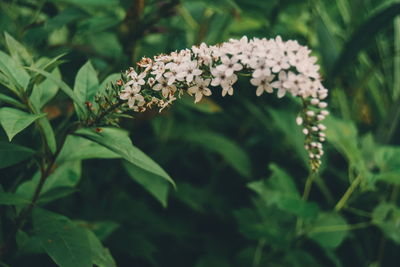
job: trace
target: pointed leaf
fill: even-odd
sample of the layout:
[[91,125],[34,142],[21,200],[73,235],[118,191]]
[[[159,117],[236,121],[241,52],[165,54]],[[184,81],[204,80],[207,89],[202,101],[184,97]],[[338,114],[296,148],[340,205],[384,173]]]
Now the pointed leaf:
[[0,93],[0,103],[2,102],[12,105],[16,107],[23,108],[25,108],[25,106],[17,100],[7,95]]
[[103,128],[99,133],[94,129],[80,129],[74,134],[84,137],[97,143],[105,147],[118,154],[123,158],[129,162],[146,171],[154,175],[156,175],[164,179],[169,182],[174,186],[176,186],[174,182],[168,174],[155,162],[139,149],[133,145],[127,133],[123,131],[116,128]]
[[99,87],[99,92],[104,92],[107,86],[108,86],[112,83],[114,83],[118,80],[121,79],[121,73],[113,73],[106,77],[102,82]]
[[86,230],[88,237],[91,249],[92,263],[97,266],[100,267],[115,267],[117,266],[109,250],[103,246],[101,242],[93,232],[89,230]]
[[0,141],[0,169],[3,168],[16,164],[32,156],[35,152],[35,151],[25,147],[13,144],[6,142]]
[[78,191],[77,189],[69,187],[57,187],[52,189],[51,189],[41,195],[38,201],[38,203],[48,203],[53,201],[70,195]]
[[[43,195],[47,192],[56,188],[65,187],[75,187],[80,180],[81,174],[81,161],[68,161],[56,167],[52,174],[48,178],[46,182],[43,187],[41,194]],[[23,183],[17,188],[16,192],[21,195],[28,196],[33,195],[34,191],[38,184],[40,179],[40,172],[37,172],[32,179]]]
[[76,97],[82,104],[86,101],[92,101],[97,91],[99,86],[99,82],[97,76],[97,74],[90,61],[87,61],[79,70],[75,79],[74,92]]
[[30,78],[27,72],[13,59],[8,55],[1,51],[0,52],[0,70],[4,75],[10,79],[12,83],[17,89],[25,90],[29,82]]
[[[110,158],[120,158],[121,156],[101,145],[88,139],[82,137],[70,135],[68,136],[58,157],[58,163],[69,161],[84,160],[84,159],[101,158],[109,159]],[[79,150],[77,149],[79,146]]]
[[5,107],[0,109],[0,123],[4,129],[10,141],[11,141],[14,136],[23,130],[36,120],[42,117],[46,116],[46,114],[31,114],[12,108]]
[[48,146],[51,152],[54,153],[56,150],[56,141],[54,132],[52,127],[47,117],[41,117],[43,118],[39,118],[37,122],[38,126],[41,127],[41,128],[43,132]]
[[213,132],[207,131],[203,131],[189,132],[185,131],[183,135],[178,137],[181,139],[200,146],[206,149],[217,153],[221,155],[226,161],[229,164],[240,174],[245,177],[250,177],[252,169],[251,168],[251,162],[248,155],[246,153],[241,147],[234,142],[223,136]]
[[[35,85],[30,96],[30,99],[33,105],[39,110],[49,101],[57,94],[59,88],[57,84],[55,84],[52,80],[48,79],[47,79],[42,82],[42,83]],[[55,77],[59,79],[61,78],[61,74],[58,68],[56,68],[52,73]]]
[[33,211],[33,222],[35,231],[40,241],[41,245],[57,265],[61,267],[92,267],[91,250],[90,243],[86,231],[82,228],[75,225],[67,217],[37,208]]
[[55,84],[68,96],[73,100],[76,104],[78,108],[77,111],[80,114],[84,114],[85,110],[86,110],[84,106],[80,101],[75,95],[72,89],[65,83],[62,80],[51,73],[48,72],[37,68],[31,67],[27,68],[28,69],[35,72],[36,72],[44,76]]
[[12,57],[22,65],[31,65],[33,62],[32,57],[25,47],[11,36],[11,35],[6,32],[4,33],[7,46],[8,49]]
[[25,197],[16,194],[4,192],[0,192],[0,205],[25,205],[30,203],[30,200],[27,198],[23,198]]
[[167,206],[167,199],[169,191],[170,184],[166,180],[147,171],[141,168],[137,167],[137,166],[126,161],[124,161],[124,165],[125,169],[128,173],[131,178],[141,185],[151,194],[165,207]]

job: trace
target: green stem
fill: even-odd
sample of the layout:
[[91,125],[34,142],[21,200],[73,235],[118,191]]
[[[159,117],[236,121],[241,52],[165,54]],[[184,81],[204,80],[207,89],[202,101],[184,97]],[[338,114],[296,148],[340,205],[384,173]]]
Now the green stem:
[[[307,178],[305,184],[302,196],[302,200],[305,202],[307,201],[312,187],[313,182],[316,176],[316,174],[315,172],[311,172]],[[301,234],[301,231],[303,227],[303,221],[301,218],[297,218],[296,225],[296,232],[297,234]]]
[[253,262],[252,266],[254,267],[258,267],[260,264],[262,257],[262,251],[266,242],[266,240],[267,239],[263,238],[259,240],[256,248],[254,254]]
[[346,203],[352,194],[361,182],[362,180],[362,176],[360,175],[358,175],[355,180],[354,179],[350,186],[335,206],[334,210],[337,212],[341,210],[346,204]]
[[313,182],[316,176],[316,173],[314,172],[312,172],[307,178],[303,192],[302,199],[305,201],[307,201],[308,198],[312,187]]

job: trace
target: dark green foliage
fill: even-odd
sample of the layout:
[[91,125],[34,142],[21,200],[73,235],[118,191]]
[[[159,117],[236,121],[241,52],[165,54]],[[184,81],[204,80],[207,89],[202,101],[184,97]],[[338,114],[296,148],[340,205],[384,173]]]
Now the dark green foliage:
[[[103,267],[126,266],[190,266],[199,267],[250,266],[397,266],[399,261],[400,231],[399,187],[400,183],[400,30],[400,3],[389,0],[317,0],[313,1],[207,0],[39,0],[1,0],[0,5],[0,240],[0,266],[96,266]],[[194,105],[192,98],[184,96],[170,109],[159,114],[151,110],[128,119],[115,96],[120,88],[117,81],[124,78],[124,71],[142,57],[169,52],[204,42],[214,44],[243,36],[272,38],[280,34],[284,40],[295,39],[311,48],[321,66],[321,73],[330,92],[328,100],[331,113],[326,121],[327,147],[319,173],[311,175],[306,153],[303,147],[304,136],[295,123],[299,103],[290,98],[279,100],[271,96],[255,97],[255,90],[243,76],[236,85],[234,98],[222,99],[218,92]]]

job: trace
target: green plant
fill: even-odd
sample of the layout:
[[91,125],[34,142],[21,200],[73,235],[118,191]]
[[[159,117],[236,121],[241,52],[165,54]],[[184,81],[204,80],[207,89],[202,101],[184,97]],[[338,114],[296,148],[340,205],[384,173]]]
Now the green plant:
[[[54,266],[54,261],[62,265],[138,266],[394,266],[398,261],[399,232],[398,189],[398,90],[399,4],[395,1],[344,0],[288,1],[229,0],[217,1],[124,1],[61,0],[57,1],[6,0],[1,2],[0,30],[11,33],[1,40],[3,69],[11,70],[5,75],[1,70],[0,102],[9,132],[0,130],[0,175],[2,190],[0,201],[0,243],[5,244],[19,214],[26,213],[41,177],[39,166],[49,166],[66,133],[76,132],[80,136],[68,134],[35,206],[10,246],[3,265],[20,266]],[[130,82],[132,72],[111,74],[128,68],[143,55],[148,57],[201,43],[214,44],[244,35],[262,38],[280,35],[285,39],[294,39],[311,47],[320,63],[323,82],[330,90],[329,105],[332,115],[325,121],[327,140],[318,174],[309,175],[309,156],[304,148],[304,135],[295,122],[301,108],[301,98],[257,98],[247,76],[252,74],[242,71],[235,84],[234,97],[223,99],[217,93],[194,104],[192,98],[183,95],[171,109],[165,109],[160,115],[155,108],[133,113],[117,93],[126,88],[114,81]],[[176,191],[164,171],[157,168],[142,168],[129,156],[134,149],[130,139],[174,178]],[[71,263],[68,248],[54,249],[64,239],[69,243],[86,245],[71,250],[80,260]],[[96,120],[110,99],[125,106]],[[7,87],[20,91],[21,82],[32,105],[31,109]],[[112,82],[114,87],[96,98],[94,88],[107,88]],[[199,99],[199,88],[192,88],[191,93]],[[164,101],[162,89],[153,95]],[[112,129],[117,124],[128,131]],[[135,116],[135,121],[125,118],[127,114]],[[91,77],[75,84],[79,77]],[[177,88],[188,89],[181,84],[174,84]],[[144,69],[135,67],[136,75]],[[91,125],[95,130],[81,129]],[[132,179],[142,186],[135,186]]]

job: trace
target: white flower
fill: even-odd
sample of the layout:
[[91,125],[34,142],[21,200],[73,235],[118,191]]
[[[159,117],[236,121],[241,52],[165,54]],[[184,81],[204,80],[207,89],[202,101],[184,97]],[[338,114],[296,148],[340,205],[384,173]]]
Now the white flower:
[[210,79],[207,79],[203,80],[202,78],[198,77],[196,77],[194,86],[188,88],[188,92],[190,95],[195,94],[195,103],[199,102],[202,98],[204,94],[204,96],[209,96],[211,95],[211,91],[208,87],[210,83]]
[[322,108],[326,108],[327,107],[327,103],[325,102],[320,102],[318,105],[318,107],[322,109]]
[[194,79],[194,77],[202,74],[202,72],[199,68],[198,70],[198,63],[195,61],[189,61],[181,64],[178,69],[179,69],[178,72],[177,76],[178,80],[182,81],[186,79],[187,84],[188,83],[191,83]]
[[177,89],[175,85],[169,85],[167,80],[163,77],[162,77],[156,81],[158,82],[153,88],[153,90],[158,91],[160,91],[161,89],[163,97],[167,98],[169,95],[173,95],[176,91]]
[[256,64],[253,63],[251,67],[255,70],[254,71],[252,74],[252,77],[257,78],[271,75],[271,71],[267,64],[267,60],[264,58],[259,58]]
[[234,57],[228,58],[230,57],[225,56],[221,58],[221,60],[222,64],[217,66],[216,68],[220,71],[225,73],[226,76],[230,76],[233,75],[234,72],[237,71],[241,70],[243,67],[242,65],[238,63],[238,59]]
[[267,76],[256,78],[252,78],[250,81],[251,84],[255,86],[257,86],[256,94],[257,96],[261,96],[264,92],[265,91],[269,93],[273,93],[273,90],[271,85],[270,82],[274,79],[275,75],[269,75],[271,76]]
[[174,83],[177,80],[178,76],[177,77],[178,72],[178,68],[179,66],[175,63],[171,62],[167,64],[166,65],[166,69],[170,70],[169,71],[164,73],[164,78],[165,76],[168,80],[168,84],[170,85]]
[[311,99],[310,103],[313,105],[317,105],[320,101],[318,100],[320,99],[315,98]]
[[226,76],[225,72],[220,71],[217,69],[212,69],[211,72],[213,76],[211,83],[212,86],[216,86],[220,85],[221,86],[223,90],[222,92],[222,96],[225,96],[226,94],[233,95],[233,89],[232,85],[237,81],[237,76],[234,74],[228,77],[229,76]]
[[299,116],[296,118],[296,124],[298,125],[302,125],[303,121],[303,118]]
[[248,52],[244,52],[236,57],[238,58],[236,59],[240,60],[241,63],[245,66],[249,66],[252,61],[253,57],[253,53],[252,55],[251,51],[246,51]]
[[284,87],[288,90],[295,96],[300,95],[305,97],[309,96],[309,92],[310,93],[307,89],[307,81],[309,81],[310,80],[303,75],[299,74],[298,75],[290,71],[289,70],[287,78],[283,84],[283,88]]
[[310,117],[314,117],[315,116],[315,112],[311,110],[308,110],[306,113],[307,116]]
[[283,56],[277,56],[273,59],[272,64],[272,72],[277,73],[282,70],[290,68],[290,66],[288,62],[287,57]]
[[162,62],[158,62],[152,67],[153,71],[152,70],[151,74],[155,75],[155,79],[158,80],[161,78],[165,71],[165,64]]
[[124,91],[123,89],[120,95],[120,99],[125,100],[127,100],[128,104],[129,107],[134,109],[134,108],[138,106],[143,106],[145,103],[144,98],[140,93],[139,95],[140,89],[140,88],[125,87]]
[[230,95],[233,95],[233,85],[237,80],[237,76],[234,74],[230,76],[225,79],[227,80],[221,83],[222,90],[222,94],[223,98],[226,94]]
[[143,72],[138,75],[133,69],[128,73],[128,77],[132,78],[131,79],[127,84],[131,85],[132,84],[143,85],[145,84],[145,80],[144,79],[147,73]]
[[211,80],[211,85],[213,86],[217,86],[221,85],[221,83],[225,82],[227,79],[227,77],[225,73],[216,69],[211,69],[211,73],[213,77],[212,82]]
[[318,124],[318,128],[323,131],[326,130],[326,126],[322,124]]
[[281,71],[278,75],[278,80],[271,83],[271,86],[278,89],[277,96],[278,98],[282,98],[286,93],[286,90],[283,84],[285,83],[287,79],[287,75],[285,71]]

